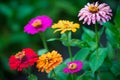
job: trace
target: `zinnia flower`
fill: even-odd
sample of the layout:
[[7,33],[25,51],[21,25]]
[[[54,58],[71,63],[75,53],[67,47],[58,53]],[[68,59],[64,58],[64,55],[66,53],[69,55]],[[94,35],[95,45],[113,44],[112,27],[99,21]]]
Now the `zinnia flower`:
[[15,70],[22,71],[23,68],[27,68],[29,66],[35,65],[34,64],[38,59],[37,54],[30,48],[26,48],[24,49],[23,50],[19,52],[15,55],[10,56],[9,61],[10,69]]
[[80,26],[78,23],[76,23],[72,24],[74,23],[67,20],[59,20],[59,22],[58,23],[53,25],[52,28],[53,28],[57,29],[53,32],[62,31],[60,32],[61,34],[67,31],[77,32],[76,31],[76,29],[81,27]]
[[53,50],[52,52],[49,52],[40,56],[37,62],[36,68],[37,66],[38,70],[39,71],[43,72],[46,71],[48,73],[61,63],[63,59],[60,54],[56,51]]
[[72,74],[81,70],[83,65],[84,64],[80,61],[74,61],[72,62],[68,62],[67,64],[67,68],[64,68],[63,72],[64,70],[64,73],[68,73]]
[[109,5],[108,7],[108,5],[104,3],[100,4],[99,5],[97,1],[96,3],[91,3],[93,4],[87,3],[87,5],[79,11],[78,17],[80,17],[79,20],[79,21],[84,20],[83,23],[83,24],[87,23],[89,26],[91,23],[96,24],[96,22],[100,22],[98,23],[102,24],[102,22],[105,22],[110,20],[112,15],[111,11],[112,13],[112,11],[110,7]]
[[24,32],[25,32],[29,34],[35,34],[39,32],[43,32],[49,27],[51,27],[52,23],[52,19],[50,17],[46,16],[38,16],[30,20],[28,24],[24,27]]

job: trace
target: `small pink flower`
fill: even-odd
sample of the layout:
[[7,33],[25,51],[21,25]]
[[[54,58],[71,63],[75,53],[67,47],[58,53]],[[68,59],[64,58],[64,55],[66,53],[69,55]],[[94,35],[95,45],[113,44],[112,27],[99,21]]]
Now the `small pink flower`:
[[89,25],[93,23],[94,24],[96,24],[96,22],[100,22],[98,23],[102,24],[102,22],[105,22],[110,20],[112,15],[111,11],[112,13],[112,11],[110,7],[109,5],[108,7],[108,5],[104,3],[100,4],[99,5],[97,1],[96,3],[91,3],[93,4],[87,3],[87,5],[85,5],[85,7],[80,10],[78,15],[79,19],[79,21],[84,20],[83,23],[83,24],[87,23]]
[[35,34],[39,32],[43,32],[49,27],[51,27],[52,23],[52,19],[49,17],[44,15],[42,16],[38,16],[30,20],[26,26],[24,28],[24,32],[28,33],[29,34]]
[[67,64],[67,68],[64,68],[63,72],[64,70],[64,73],[68,73],[72,74],[81,70],[83,65],[84,64],[80,61],[74,61],[72,62],[68,62]]

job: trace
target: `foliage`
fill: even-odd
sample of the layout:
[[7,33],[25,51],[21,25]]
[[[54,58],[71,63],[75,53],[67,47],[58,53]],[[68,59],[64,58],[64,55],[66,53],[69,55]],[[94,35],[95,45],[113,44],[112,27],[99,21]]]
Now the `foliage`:
[[[81,23],[81,29],[79,30],[75,33],[65,33],[61,35],[57,33],[58,34],[54,34],[52,29],[51,28],[46,30],[45,34],[49,49],[51,50],[54,49],[58,50],[59,52],[63,52],[62,54],[65,59],[63,63],[57,67],[56,66],[55,71],[59,80],[71,80],[71,76],[72,75],[63,73],[63,68],[66,67],[66,63],[70,61],[70,58],[67,58],[68,55],[67,55],[66,51],[62,51],[61,48],[65,48],[63,46],[68,47],[66,46],[74,47],[78,49],[77,51],[73,49],[73,60],[79,60],[83,62],[83,71],[80,72],[75,75],[76,79],[77,80],[119,80],[120,76],[120,34],[120,9],[119,2],[116,0],[116,4],[114,4],[110,3],[113,10],[113,16],[111,21],[109,22],[104,23],[103,26],[99,25],[98,26],[99,30],[98,34],[99,42],[98,55],[96,48],[97,48],[95,36],[96,36],[93,25],[89,26],[85,25],[83,26]],[[0,4],[0,22],[1,26],[0,33],[0,62],[1,64],[0,69],[1,67],[0,76],[0,80],[9,80],[9,78],[13,80],[14,80],[14,77],[10,76],[9,75],[18,76],[18,72],[13,71],[9,70],[8,59],[11,54],[15,54],[18,51],[25,47],[30,47],[34,49],[38,54],[39,56],[48,51],[44,48],[41,40],[37,34],[33,36],[34,35],[29,35],[23,32],[24,25],[32,18],[38,15],[46,15],[50,16],[53,20],[53,22],[57,22],[60,19],[64,19],[71,20],[77,22],[78,22],[78,17],[77,19],[78,12],[86,3],[90,1],[91,3],[91,0],[43,0],[34,0],[36,1],[30,0],[8,0],[8,2],[2,1]],[[52,71],[48,74],[48,78],[54,78],[55,76],[53,71]],[[30,76],[28,80],[37,80],[37,77],[31,74],[31,77]],[[61,46],[56,46],[56,43]],[[109,2],[113,2],[114,1],[110,0],[109,1]],[[10,74],[6,77],[6,75],[5,74]],[[32,76],[35,79],[31,79]],[[106,3],[108,0],[105,0]]]

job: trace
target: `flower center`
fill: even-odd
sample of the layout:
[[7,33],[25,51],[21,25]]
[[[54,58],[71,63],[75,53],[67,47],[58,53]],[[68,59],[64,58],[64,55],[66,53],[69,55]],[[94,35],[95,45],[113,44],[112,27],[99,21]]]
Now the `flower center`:
[[45,62],[50,62],[51,59],[47,56],[46,55],[45,60],[44,62],[47,63]]
[[22,60],[25,55],[25,52],[23,50],[22,52],[18,52],[15,56],[15,58],[20,59],[18,60]]
[[67,28],[70,26],[68,24],[64,24],[64,27]]
[[90,12],[95,13],[97,13],[99,9],[97,5],[97,7],[92,5],[91,4],[88,8]]
[[42,24],[40,20],[35,20],[32,24],[32,26],[36,28],[41,26],[41,24]]
[[76,69],[77,68],[77,64],[73,63],[72,63],[68,65],[68,68],[72,70]]

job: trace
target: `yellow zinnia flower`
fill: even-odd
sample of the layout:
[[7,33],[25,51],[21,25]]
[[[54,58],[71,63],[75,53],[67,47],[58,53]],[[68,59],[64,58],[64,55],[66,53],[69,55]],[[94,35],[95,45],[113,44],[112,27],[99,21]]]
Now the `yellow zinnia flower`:
[[53,50],[52,52],[49,52],[45,54],[42,54],[39,58],[37,62],[36,68],[37,66],[38,70],[39,71],[43,72],[46,71],[48,73],[61,63],[63,60],[62,56],[56,51]]
[[53,32],[62,31],[60,32],[61,34],[67,31],[77,32],[76,31],[76,29],[81,27],[80,26],[78,23],[76,23],[72,24],[74,23],[67,20],[59,20],[59,22],[53,25],[52,24],[52,28],[58,28]]

